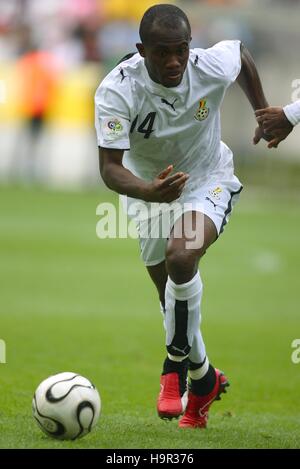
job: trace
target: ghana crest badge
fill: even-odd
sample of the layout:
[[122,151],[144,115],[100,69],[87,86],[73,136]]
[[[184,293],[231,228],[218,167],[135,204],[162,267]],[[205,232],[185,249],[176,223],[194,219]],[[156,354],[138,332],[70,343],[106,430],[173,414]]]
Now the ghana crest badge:
[[209,109],[206,104],[207,100],[208,99],[204,98],[199,100],[199,107],[194,117],[196,120],[201,121],[205,120],[208,117],[209,113]]

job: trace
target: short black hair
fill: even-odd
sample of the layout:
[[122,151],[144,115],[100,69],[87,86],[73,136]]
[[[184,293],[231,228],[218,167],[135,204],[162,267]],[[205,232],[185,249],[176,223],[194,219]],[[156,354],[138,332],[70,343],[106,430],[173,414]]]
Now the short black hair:
[[158,4],[149,8],[144,14],[140,24],[139,32],[142,43],[145,44],[151,42],[151,32],[154,26],[159,26],[164,28],[177,29],[181,26],[183,21],[185,23],[188,29],[189,34],[191,34],[191,28],[190,23],[185,13],[181,9],[174,5],[170,4]]

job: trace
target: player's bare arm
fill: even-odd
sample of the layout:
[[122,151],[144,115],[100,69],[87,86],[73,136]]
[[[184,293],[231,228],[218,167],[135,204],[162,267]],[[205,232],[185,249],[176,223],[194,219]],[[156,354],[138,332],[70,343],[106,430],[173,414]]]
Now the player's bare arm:
[[273,136],[272,140],[268,143],[268,148],[277,148],[280,142],[284,140],[292,131],[294,126],[288,119],[282,107],[269,107],[257,110],[255,113],[257,121],[263,128],[264,132],[272,135]]
[[181,172],[177,172],[171,176],[174,167],[170,165],[156,176],[153,181],[147,182],[137,177],[122,164],[124,150],[99,148],[99,158],[100,172],[103,180],[107,187],[120,194],[126,194],[127,196],[143,200],[147,202],[165,202],[169,203],[175,200],[180,196],[182,191],[189,176],[185,173]]
[[[252,57],[250,53],[246,47],[241,43],[241,70],[237,80],[238,83],[246,95],[254,111],[258,109],[264,108],[268,107],[268,103],[264,94],[261,82],[256,66]],[[253,139],[253,143],[256,144],[263,138],[268,141],[272,138],[266,134],[261,124],[255,129],[255,134]]]

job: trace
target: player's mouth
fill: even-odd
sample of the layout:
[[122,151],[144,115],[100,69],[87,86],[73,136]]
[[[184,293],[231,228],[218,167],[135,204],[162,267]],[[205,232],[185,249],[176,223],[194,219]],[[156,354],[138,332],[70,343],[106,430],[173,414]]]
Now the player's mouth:
[[181,72],[177,73],[171,73],[166,76],[167,79],[173,81],[177,81],[181,78],[182,74]]
[[175,73],[170,73],[167,75],[165,75],[164,80],[166,86],[170,87],[179,85],[182,79],[182,74],[181,72],[177,72]]

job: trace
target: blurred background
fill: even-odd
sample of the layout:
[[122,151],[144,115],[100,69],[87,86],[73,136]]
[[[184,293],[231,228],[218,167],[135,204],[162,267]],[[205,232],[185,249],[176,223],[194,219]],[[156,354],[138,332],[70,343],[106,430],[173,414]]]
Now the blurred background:
[[[26,184],[39,184],[64,188],[88,187],[98,185],[100,180],[98,171],[97,150],[94,127],[93,96],[98,85],[107,72],[127,53],[135,50],[135,44],[138,39],[138,26],[143,13],[154,1],[136,0],[0,0],[0,181]],[[283,105],[296,98],[300,99],[300,76],[299,47],[300,1],[296,0],[183,0],[175,2],[187,12],[192,24],[193,46],[206,48],[223,39],[241,39],[252,53],[259,70],[267,97],[272,105]],[[256,148],[251,144],[255,123],[252,110],[238,86],[233,86],[226,98],[223,108],[223,139],[233,149],[241,177],[253,184],[270,183],[270,178],[264,181],[265,171],[272,172],[277,182],[290,184],[290,179],[297,173],[300,162],[299,151],[299,128],[277,150],[267,151],[264,142]]]

